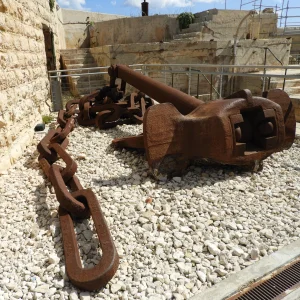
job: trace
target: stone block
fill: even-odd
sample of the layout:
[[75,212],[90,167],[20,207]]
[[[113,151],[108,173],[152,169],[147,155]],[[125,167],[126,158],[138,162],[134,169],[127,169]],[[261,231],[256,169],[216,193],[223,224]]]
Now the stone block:
[[4,173],[5,171],[11,167],[11,163],[9,155],[2,155],[4,156],[0,156],[0,175]]
[[8,1],[6,0],[1,0],[0,5],[0,12],[2,13],[6,13],[8,11],[9,5]]
[[5,108],[7,105],[7,93],[4,91],[0,91],[0,111],[2,112]]
[[[60,37],[65,35],[58,31],[64,27],[58,21],[56,12],[51,13],[48,0],[37,1],[37,0],[26,2],[26,6],[22,5],[24,1],[6,0],[0,0],[0,46],[1,44],[0,63],[0,108],[1,113],[0,120],[0,170],[6,169],[19,158],[25,148],[32,140],[35,124],[41,121],[41,114],[49,113],[49,109],[45,104],[49,99],[49,85],[46,64],[46,59],[42,24],[46,24],[54,30],[56,51],[64,47],[59,44],[64,38]],[[57,63],[59,63],[59,54],[57,56]]]

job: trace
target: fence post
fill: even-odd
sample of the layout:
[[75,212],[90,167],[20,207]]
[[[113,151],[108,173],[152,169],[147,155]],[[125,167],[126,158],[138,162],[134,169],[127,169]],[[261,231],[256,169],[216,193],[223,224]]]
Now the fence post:
[[[266,64],[267,56],[267,52],[268,48],[264,48],[265,50],[264,63],[264,67]],[[263,80],[262,92],[264,92],[265,88],[265,77],[264,75]],[[264,68],[263,71],[263,75],[267,74],[266,73],[266,68]]]
[[54,112],[58,111],[63,108],[63,103],[62,99],[61,86],[60,82],[57,77],[56,80],[51,80],[51,78],[49,75],[50,83],[50,87],[52,104],[52,108]]
[[285,77],[284,78],[282,91],[283,90],[284,92],[286,80],[287,70],[288,70],[286,67],[285,72]]
[[219,92],[219,97],[222,98],[222,92],[223,78],[223,66],[221,69],[220,81],[219,85],[220,83]]
[[210,100],[212,100],[212,96],[213,84],[213,76],[211,73],[210,84]]
[[[91,90],[90,78],[90,75],[88,75],[89,87],[89,93],[93,92]],[[88,73],[91,73],[89,71],[91,70],[88,69]],[[77,84],[78,84],[78,83],[77,82]]]
[[197,99],[199,99],[199,83],[200,75],[198,72],[197,79]]
[[188,80],[188,95],[190,95],[191,91],[191,67],[189,67]]

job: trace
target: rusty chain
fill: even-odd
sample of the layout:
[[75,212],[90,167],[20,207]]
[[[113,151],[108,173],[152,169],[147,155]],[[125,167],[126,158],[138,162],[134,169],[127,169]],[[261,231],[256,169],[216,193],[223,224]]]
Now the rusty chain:
[[[78,104],[82,106],[84,101],[72,100],[66,106],[66,110],[59,111],[57,120],[59,125],[55,130],[52,128],[40,142],[37,147],[39,154],[38,161],[45,174],[53,186],[59,205],[58,210],[63,242],[66,270],[68,276],[71,282],[76,286],[82,289],[89,290],[96,290],[106,285],[116,272],[119,262],[119,257],[98,201],[95,195],[91,189],[84,189],[76,175],[77,165],[70,155],[66,151],[69,142],[67,137],[74,128],[76,115],[82,113],[77,110]],[[74,229],[72,216],[83,219],[92,217],[102,251],[102,255],[101,259],[97,265],[90,269],[84,269],[81,264],[78,246]],[[54,163],[60,159],[66,164],[64,168]],[[85,99],[91,99],[91,95]]]
[[[118,125],[127,124],[142,124],[143,116],[147,108],[153,105],[153,100],[140,92],[136,93],[132,93],[128,96],[124,97],[123,92],[117,89],[106,86],[98,92],[95,92],[89,95],[83,97],[79,100],[73,100],[67,104],[68,114],[71,109],[71,113],[75,112],[74,104],[78,104],[79,108],[77,120],[79,125],[88,126],[96,126],[100,129],[105,129],[114,127]],[[64,116],[65,112],[61,112],[59,115],[59,124],[65,124]]]

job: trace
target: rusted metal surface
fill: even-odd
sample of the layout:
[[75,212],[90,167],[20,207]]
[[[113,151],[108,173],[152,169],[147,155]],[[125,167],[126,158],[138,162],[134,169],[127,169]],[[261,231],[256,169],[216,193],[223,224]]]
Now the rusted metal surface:
[[155,100],[161,103],[172,103],[176,107],[179,112],[183,114],[187,114],[191,112],[196,108],[202,103],[204,102],[182,92],[166,85],[160,82],[154,80],[135,71],[124,65],[113,65],[108,71],[110,76],[120,78]]
[[252,299],[261,300],[278,300],[283,299],[291,293],[300,287],[300,258],[293,261],[273,272],[265,276],[250,284],[246,287],[239,291],[234,295],[229,297],[227,300],[248,300]]
[[107,225],[97,199],[94,194],[90,189],[76,191],[77,197],[85,200],[87,209],[90,211],[92,216],[102,251],[102,256],[100,262],[95,267],[87,269],[83,269],[81,265],[78,247],[73,225],[73,221],[68,211],[60,206],[59,211],[59,216],[64,244],[65,262],[66,260],[67,271],[69,278],[74,285],[80,288],[88,290],[94,290],[99,288],[105,286],[114,275],[117,270],[119,261],[117,252],[112,239]]
[[114,146],[133,148],[140,148],[144,147],[149,165],[154,175],[161,174],[173,175],[181,172],[188,166],[190,161],[194,159],[206,159],[223,164],[242,165],[259,168],[263,159],[275,152],[288,148],[292,145],[295,135],[296,124],[294,110],[290,98],[284,91],[276,89],[264,94],[264,97],[254,97],[249,90],[242,90],[226,98],[205,103],[132,70],[122,65],[112,66],[109,71],[111,76],[119,77],[148,95],[162,104],[149,107],[145,113],[143,120],[143,143],[141,136],[113,140]]
[[[80,125],[87,126],[95,126],[101,129],[105,129],[114,127],[118,125],[127,124],[141,124],[143,120],[143,116],[147,108],[153,105],[153,100],[140,92],[125,96],[126,81],[122,81],[120,89],[115,83],[116,77],[112,75],[110,78],[110,85],[83,97],[79,100],[71,100],[66,105],[66,112],[59,112],[58,121],[60,125],[65,126],[63,119],[75,113],[78,114],[77,121]],[[77,105],[79,105],[79,110],[77,110]]]
[[[66,268],[66,271],[71,282],[79,288],[87,290],[95,290],[104,287],[114,275],[118,267],[119,261],[118,255],[112,239],[109,230],[95,194],[89,189],[84,189],[75,174],[77,169],[77,164],[66,151],[68,143],[67,135],[74,129],[75,119],[75,113],[80,113],[77,109],[78,104],[80,107],[80,101],[76,100],[68,103],[68,111],[60,111],[58,115],[58,120],[59,126],[54,130],[49,130],[48,134],[43,138],[37,147],[40,154],[38,159],[39,163],[45,174],[53,185],[59,205],[59,216],[62,233]],[[99,262],[94,268],[86,269],[82,268],[74,229],[72,216],[79,218],[88,218],[92,216],[102,252],[102,256]],[[62,159],[65,164],[64,168],[55,163],[58,159]]]

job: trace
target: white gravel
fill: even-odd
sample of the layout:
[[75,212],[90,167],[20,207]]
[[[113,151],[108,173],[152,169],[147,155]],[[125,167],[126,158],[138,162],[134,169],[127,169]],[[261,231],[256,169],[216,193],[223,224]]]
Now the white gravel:
[[[78,163],[77,174],[85,188],[91,187],[98,197],[121,258],[118,271],[106,288],[95,293],[80,291],[70,284],[65,272],[63,250],[57,211],[58,203],[51,187],[38,167],[36,145],[29,147],[22,159],[0,178],[0,299],[155,299],[186,299],[254,262],[258,259],[299,238],[300,232],[299,202],[300,182],[300,143],[298,139],[291,149],[273,155],[265,161],[263,171],[258,174],[251,174],[234,167],[193,165],[186,175],[166,182],[157,182],[148,175],[148,168],[143,155],[135,152],[113,149],[110,145],[112,138],[141,133],[141,126],[123,126],[111,130],[101,131],[89,128],[76,128],[70,136],[68,151]],[[75,224],[84,267],[91,267],[100,259],[96,235],[91,231],[92,223],[86,220]]]

